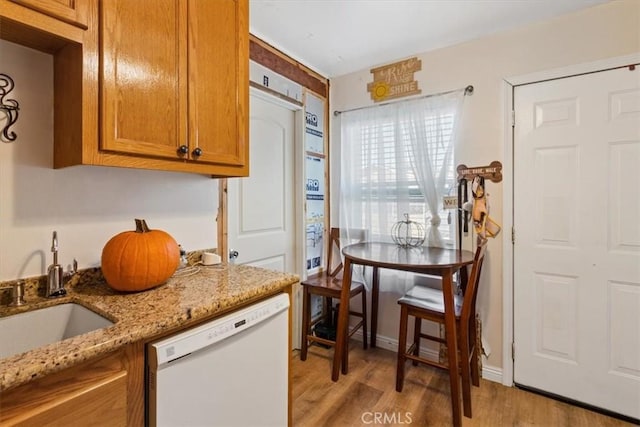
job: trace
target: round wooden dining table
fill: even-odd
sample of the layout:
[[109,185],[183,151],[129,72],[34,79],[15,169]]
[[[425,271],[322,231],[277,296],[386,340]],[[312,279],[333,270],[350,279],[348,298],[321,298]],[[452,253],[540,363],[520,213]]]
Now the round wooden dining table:
[[[440,276],[442,280],[442,290],[444,295],[445,315],[445,324],[449,366],[458,366],[457,340],[453,292],[453,275],[459,269],[465,281],[467,272],[465,267],[473,263],[474,253],[466,250],[439,248],[425,246],[415,247],[402,247],[392,243],[374,242],[365,242],[346,246],[341,250],[344,257],[344,271],[337,326],[332,378],[333,382],[338,380],[341,366],[343,375],[348,373],[348,350],[346,338],[349,314],[349,293],[352,277],[352,268],[354,264],[373,267],[373,276],[371,294],[371,346],[376,347],[378,299],[379,289],[379,268],[398,270]],[[449,369],[452,395],[451,400],[452,404],[453,424],[459,427],[462,419],[459,376],[457,369]]]

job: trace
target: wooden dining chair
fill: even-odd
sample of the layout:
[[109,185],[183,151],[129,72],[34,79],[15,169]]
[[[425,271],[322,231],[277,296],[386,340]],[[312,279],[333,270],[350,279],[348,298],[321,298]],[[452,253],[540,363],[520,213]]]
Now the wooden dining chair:
[[[444,306],[444,298],[442,289],[421,285],[416,285],[397,301],[401,308],[401,313],[397,362],[396,391],[402,392],[405,373],[405,363],[407,359],[412,360],[414,365],[421,363],[448,370],[448,365],[420,357],[420,341],[422,338],[446,345],[446,334],[450,333],[445,329],[445,338],[422,333],[420,324],[423,319],[435,322],[441,325],[445,325]],[[454,295],[457,341],[459,349],[460,366],[455,368],[461,372],[464,416],[471,418],[471,394],[470,385],[479,386],[479,369],[478,364],[479,348],[477,344],[476,303],[479,280],[486,249],[486,240],[476,250],[471,271],[467,278],[467,282],[462,284],[463,295]],[[408,319],[410,315],[415,318],[413,344],[407,349],[406,343]]]
[[[341,230],[337,228],[330,228],[326,269],[320,273],[309,277],[301,283],[303,290],[302,334],[300,360],[305,361],[307,357],[309,343],[319,343],[329,346],[335,347],[336,341],[328,336],[320,337],[314,330],[318,323],[323,320],[328,323],[333,323],[337,330],[338,326],[334,320],[332,302],[333,298],[339,300],[341,295],[343,266],[340,256],[340,240]],[[362,307],[360,312],[350,310],[349,314],[360,319],[348,332],[344,349],[348,349],[348,339],[361,327],[363,331],[363,348],[368,349],[367,332],[366,293],[363,283],[352,282],[350,293],[350,299],[360,294]],[[325,298],[325,316],[312,320],[311,305],[311,295],[316,295]],[[356,243],[366,240],[366,230],[350,230],[349,237]],[[344,351],[342,363],[346,368],[348,361],[348,352]],[[341,261],[333,268],[333,259],[336,254]]]

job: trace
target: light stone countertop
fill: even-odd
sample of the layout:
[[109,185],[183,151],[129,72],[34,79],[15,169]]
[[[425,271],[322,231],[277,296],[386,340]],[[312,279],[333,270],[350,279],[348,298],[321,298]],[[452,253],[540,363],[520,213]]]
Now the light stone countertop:
[[231,310],[280,292],[287,287],[299,281],[298,276],[249,266],[221,264],[217,266],[199,266],[179,271],[165,284],[146,291],[135,293],[120,293],[109,288],[98,269],[83,270],[67,285],[68,296],[55,299],[47,299],[38,295],[37,287],[42,287],[43,278],[37,278],[28,283],[27,303],[26,307],[12,308],[8,307],[5,300],[0,307],[0,317],[68,302],[76,302],[116,322],[113,326],[84,334],[0,360],[0,392],[119,349],[123,346],[137,341],[146,340]]

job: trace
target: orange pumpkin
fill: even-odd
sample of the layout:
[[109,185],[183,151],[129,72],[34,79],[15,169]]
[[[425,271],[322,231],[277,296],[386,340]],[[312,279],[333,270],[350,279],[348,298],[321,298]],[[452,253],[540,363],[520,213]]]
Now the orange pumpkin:
[[103,248],[101,260],[103,274],[109,286],[116,290],[129,292],[146,290],[166,282],[176,270],[180,261],[180,251],[177,243],[172,236],[162,230],[150,230],[144,220],[136,219],[136,230],[123,232],[111,238]]

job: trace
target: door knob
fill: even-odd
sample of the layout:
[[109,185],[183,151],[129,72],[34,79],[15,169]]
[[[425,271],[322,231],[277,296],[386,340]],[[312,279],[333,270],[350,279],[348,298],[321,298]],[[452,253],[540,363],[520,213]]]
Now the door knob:
[[181,145],[177,150],[178,154],[180,155],[184,155],[188,153],[188,146],[186,145]]
[[192,155],[195,157],[198,157],[202,155],[202,149],[198,147],[197,147],[192,151]]

